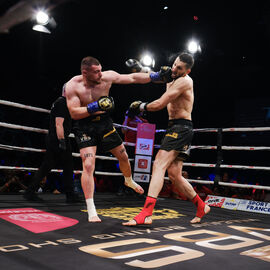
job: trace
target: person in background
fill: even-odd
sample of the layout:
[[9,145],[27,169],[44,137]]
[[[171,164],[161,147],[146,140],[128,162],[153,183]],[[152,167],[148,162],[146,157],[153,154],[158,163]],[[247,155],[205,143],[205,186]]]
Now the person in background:
[[35,193],[38,189],[43,178],[48,175],[51,170],[56,164],[60,163],[63,169],[63,176],[64,180],[63,185],[67,203],[80,202],[80,198],[78,196],[74,191],[73,176],[73,162],[71,145],[69,135],[71,131],[72,125],[72,121],[68,110],[67,105],[65,94],[65,86],[64,84],[62,96],[58,97],[52,105],[50,116],[49,131],[46,137],[46,151],[44,159],[40,168],[35,174],[24,195],[24,199],[31,201],[44,201],[39,197]]
[[[140,123],[149,123],[147,119],[144,118],[144,113],[142,112],[138,112],[140,113],[136,114],[129,110],[127,110],[125,116],[125,118],[123,124],[125,126],[136,128],[137,128],[139,122]],[[122,132],[124,135],[124,141],[127,142],[136,143],[136,140],[137,132],[133,130],[124,127],[122,128]]]

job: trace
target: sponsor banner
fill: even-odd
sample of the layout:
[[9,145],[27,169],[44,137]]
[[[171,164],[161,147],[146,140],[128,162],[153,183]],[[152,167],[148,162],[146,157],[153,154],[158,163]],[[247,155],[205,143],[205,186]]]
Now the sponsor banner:
[[234,210],[237,210],[240,200],[241,199],[229,198],[225,198],[225,201],[223,203],[222,208]]
[[270,214],[270,203],[266,202],[255,201],[245,200],[240,200],[240,202],[237,209],[238,210],[246,211],[251,212],[262,213],[266,214]]
[[222,207],[224,202],[226,198],[224,197],[216,196],[212,195],[208,195],[206,199],[205,198],[205,203],[210,206],[219,207],[221,208]]
[[268,214],[270,214],[270,203],[268,202],[253,201],[240,199],[228,198],[217,196],[212,195],[208,195],[205,201],[205,203],[211,206],[225,208],[225,209],[238,210],[252,212]]
[[147,155],[152,156],[153,152],[153,148],[155,136],[155,124],[143,123],[138,123],[137,130],[137,138],[136,145],[135,154]]
[[150,139],[154,140],[155,134],[155,124],[145,123],[138,123],[137,130],[137,138],[143,138]]
[[153,152],[153,139],[137,138],[136,147],[136,154],[144,155],[148,155],[151,156]]
[[148,174],[138,173],[134,173],[133,178],[135,182],[142,182],[149,183],[150,179],[150,175]]
[[137,155],[135,156],[134,171],[139,172],[141,172],[150,173],[151,166],[151,162],[152,158],[151,156],[147,156]]
[[20,208],[16,209],[8,209],[0,210],[0,218],[1,218],[9,222],[17,225],[21,227],[34,233],[41,233],[60,229],[72,226],[78,223],[78,220],[58,215],[32,208]]

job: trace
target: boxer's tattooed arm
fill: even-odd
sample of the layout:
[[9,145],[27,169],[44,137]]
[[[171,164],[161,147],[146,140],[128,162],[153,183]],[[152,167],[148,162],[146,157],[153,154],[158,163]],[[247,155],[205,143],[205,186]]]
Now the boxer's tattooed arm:
[[94,154],[92,153],[85,153],[84,156],[86,158],[90,157],[94,157]]
[[120,150],[120,154],[124,153],[126,150],[125,148]]

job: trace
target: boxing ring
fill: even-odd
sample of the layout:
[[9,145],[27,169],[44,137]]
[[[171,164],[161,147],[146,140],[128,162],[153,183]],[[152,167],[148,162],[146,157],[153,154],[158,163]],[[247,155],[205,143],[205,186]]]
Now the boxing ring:
[[[203,264],[208,269],[237,269],[241,267],[261,269],[269,269],[270,263],[270,203],[211,195],[206,200],[211,207],[211,212],[198,224],[188,223],[195,212],[193,204],[189,202],[170,198],[159,198],[153,216],[154,223],[150,226],[125,227],[120,224],[124,220],[128,220],[139,212],[144,202],[143,196],[132,195],[119,198],[116,194],[108,193],[95,193],[95,202],[97,211],[102,220],[101,224],[87,223],[85,202],[71,205],[65,203],[64,195],[42,194],[45,203],[25,201],[21,194],[1,194],[0,196],[0,226],[1,230],[0,249],[0,266],[4,266],[10,269],[57,269],[61,267],[68,269],[86,269],[98,267],[103,267],[109,269],[180,269],[201,269]],[[184,162],[184,168],[209,168],[215,171],[215,180],[187,179],[191,183],[247,189],[270,190],[270,186],[222,182],[221,175],[221,169],[252,170],[268,172],[270,167],[264,166],[223,164],[222,151],[239,151],[268,152],[270,147],[265,146],[222,146],[222,136],[227,133],[252,132],[270,132],[270,126],[251,128],[216,128],[194,129],[195,133],[211,133],[216,134],[216,145],[192,145],[191,151],[216,151],[216,163],[204,163]],[[0,144],[1,151],[42,153],[47,150],[13,145]],[[16,124],[0,122],[2,128],[14,129],[37,133],[46,134],[48,130]],[[48,114],[49,110],[25,105],[8,101],[0,100],[0,105],[39,112]],[[29,171],[35,171],[39,168],[29,167],[1,165],[0,170]],[[122,176],[120,172],[95,171],[95,175]],[[96,155],[97,160],[117,161],[115,157]],[[51,172],[59,173],[63,170],[55,169]],[[82,170],[74,170],[74,174],[80,174]],[[80,157],[79,153],[73,153],[74,158]],[[130,148],[136,144],[124,143]],[[118,124],[113,124],[118,128],[125,127]],[[166,130],[156,130],[161,133]],[[157,150],[160,145],[154,145]]]

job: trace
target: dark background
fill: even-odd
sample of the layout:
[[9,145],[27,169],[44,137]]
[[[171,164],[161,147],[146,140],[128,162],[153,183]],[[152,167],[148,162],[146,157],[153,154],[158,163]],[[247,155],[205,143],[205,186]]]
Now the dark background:
[[[185,49],[187,41],[193,37],[200,41],[202,53],[195,55],[195,65],[190,75],[194,81],[195,100],[193,114],[194,128],[212,127],[269,126],[270,93],[269,84],[270,6],[269,1],[188,1],[151,0],[125,1],[95,1],[78,0],[65,2],[50,12],[58,24],[50,35],[33,31],[31,20],[13,27],[8,35],[0,35],[1,99],[49,109],[53,101],[60,95],[62,86],[67,80],[80,73],[80,60],[88,54],[99,59],[104,70],[114,70],[120,73],[129,73],[124,63],[129,58],[139,58],[142,52],[149,51],[153,53],[156,61],[155,69],[158,70],[159,66],[171,64],[170,56]],[[150,101],[160,97],[166,88],[162,85],[149,84],[145,85],[113,85],[110,94],[115,98],[116,108],[113,117],[115,123],[123,123],[124,114],[130,103],[135,100]],[[48,116],[43,113],[31,112],[0,105],[0,121],[43,128],[48,128]],[[37,148],[44,146],[43,135],[31,134],[15,130],[2,133],[2,143],[13,140],[14,145],[30,145]],[[269,145],[269,132],[257,133],[235,134],[234,138],[225,138],[225,144],[246,145]],[[157,124],[157,128],[166,128],[167,112],[165,108],[161,112],[148,113],[149,122]],[[251,163],[267,165],[269,157],[266,151],[252,159],[242,153],[242,158],[234,163],[238,164]],[[203,135],[201,140],[194,139],[194,144],[215,144],[216,137]],[[2,1],[0,8],[2,14],[8,6],[19,1]],[[198,16],[198,20],[194,20],[194,16]],[[229,159],[225,164],[232,163]],[[166,4],[167,10],[162,9]]]
[[[80,73],[80,62],[83,57],[89,55],[97,57],[103,65],[103,70],[111,69],[121,73],[129,73],[124,64],[128,58],[138,58],[143,51],[147,50],[154,53],[157,70],[160,65],[169,64],[169,56],[184,49],[188,40],[193,37],[200,41],[202,53],[196,56],[196,62],[191,74],[194,80],[195,102],[193,116],[195,127],[228,127],[237,124],[240,112],[247,109],[242,100],[251,99],[254,106],[259,102],[269,104],[270,93],[268,84],[269,68],[269,37],[270,33],[269,8],[269,1],[257,1],[250,3],[243,1],[160,1],[156,0],[140,1],[90,1],[78,0],[65,3],[50,11],[58,25],[50,35],[32,31],[32,21],[25,22],[12,28],[9,34],[0,36],[1,82],[1,98],[39,107],[50,108],[51,103],[60,93],[63,83]],[[148,84],[149,85],[113,85],[111,93],[116,100],[115,122],[122,122],[123,114],[129,103],[138,98],[145,101],[150,101],[160,96],[164,91],[164,86]],[[154,115],[153,120],[158,119],[158,126],[165,127],[167,118],[166,110]],[[162,9],[166,4],[170,8],[166,10]],[[198,21],[194,20],[193,16],[198,16]]]

